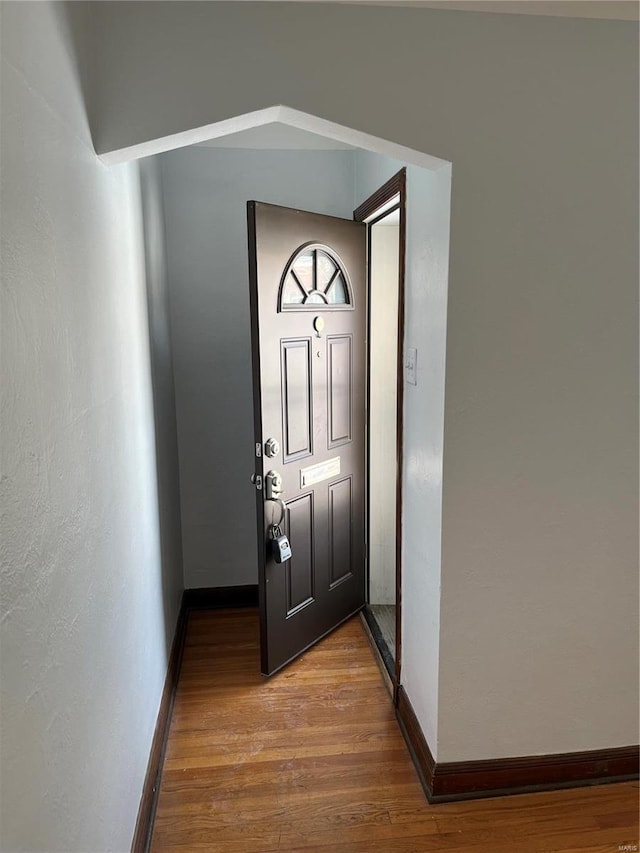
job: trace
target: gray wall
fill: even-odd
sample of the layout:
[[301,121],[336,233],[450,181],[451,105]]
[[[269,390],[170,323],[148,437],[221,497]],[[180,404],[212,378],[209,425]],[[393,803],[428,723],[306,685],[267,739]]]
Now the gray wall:
[[[91,852],[129,850],[166,668],[168,643],[173,634],[182,583],[175,519],[159,508],[166,483],[156,475],[171,466],[156,453],[140,185],[135,164],[108,169],[99,163],[92,148],[66,30],[63,4],[2,3],[2,399],[1,516],[2,610],[0,634],[1,697],[0,846],[4,851]],[[160,520],[168,537],[161,545]]]
[[353,153],[348,151],[309,151],[231,150],[197,147],[160,156],[163,182],[178,424],[185,588],[257,583],[255,491],[249,480],[254,468],[253,409],[247,251],[246,201],[253,199],[351,218],[354,195]]
[[172,642],[176,602],[180,600],[183,588],[182,549],[180,494],[176,408],[167,270],[165,226],[160,169],[157,157],[140,161],[140,188],[144,241],[149,340],[154,416],[159,524],[166,634],[167,644]]
[[445,761],[616,746],[637,741],[638,508],[637,501],[638,28],[633,23],[334,4],[94,3],[96,84],[92,100],[94,140],[104,152],[279,103],[451,160],[453,164],[451,268],[448,309],[441,628],[438,757]]

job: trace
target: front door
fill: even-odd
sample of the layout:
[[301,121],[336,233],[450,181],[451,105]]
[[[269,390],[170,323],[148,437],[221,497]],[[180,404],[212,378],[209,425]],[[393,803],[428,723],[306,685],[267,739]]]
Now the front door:
[[[250,201],[248,207],[256,468],[262,673],[273,674],[365,604],[365,574],[364,557],[366,249],[366,226],[361,223]],[[292,558],[277,564],[270,547],[271,525],[281,519],[281,531],[290,539]]]

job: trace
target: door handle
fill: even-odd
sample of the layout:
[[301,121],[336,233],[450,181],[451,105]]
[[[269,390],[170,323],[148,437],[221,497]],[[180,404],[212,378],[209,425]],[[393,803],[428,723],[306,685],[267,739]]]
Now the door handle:
[[281,496],[283,492],[282,477],[277,471],[271,470],[265,475],[265,496],[266,500],[278,500]]

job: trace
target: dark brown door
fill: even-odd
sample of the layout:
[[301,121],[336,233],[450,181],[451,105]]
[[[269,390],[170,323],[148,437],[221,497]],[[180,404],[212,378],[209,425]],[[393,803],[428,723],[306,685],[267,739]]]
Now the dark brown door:
[[[250,201],[248,205],[256,459],[262,673],[272,674],[365,605],[364,537],[365,421],[366,226],[361,223]],[[287,562],[276,564],[269,546],[269,527],[282,516],[282,531],[289,537],[293,554]]]

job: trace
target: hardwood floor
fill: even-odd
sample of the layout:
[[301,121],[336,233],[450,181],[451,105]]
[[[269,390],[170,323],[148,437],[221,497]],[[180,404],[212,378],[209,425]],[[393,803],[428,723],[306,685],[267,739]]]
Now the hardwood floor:
[[426,800],[396,722],[393,708],[358,619],[354,618],[277,675],[265,680],[259,673],[257,610],[191,612],[183,661],[168,742],[151,847],[151,851],[218,851],[222,853],[274,853],[278,851],[385,853],[427,853],[431,851],[486,853],[616,853],[624,845],[638,845],[638,782],[429,806]]

